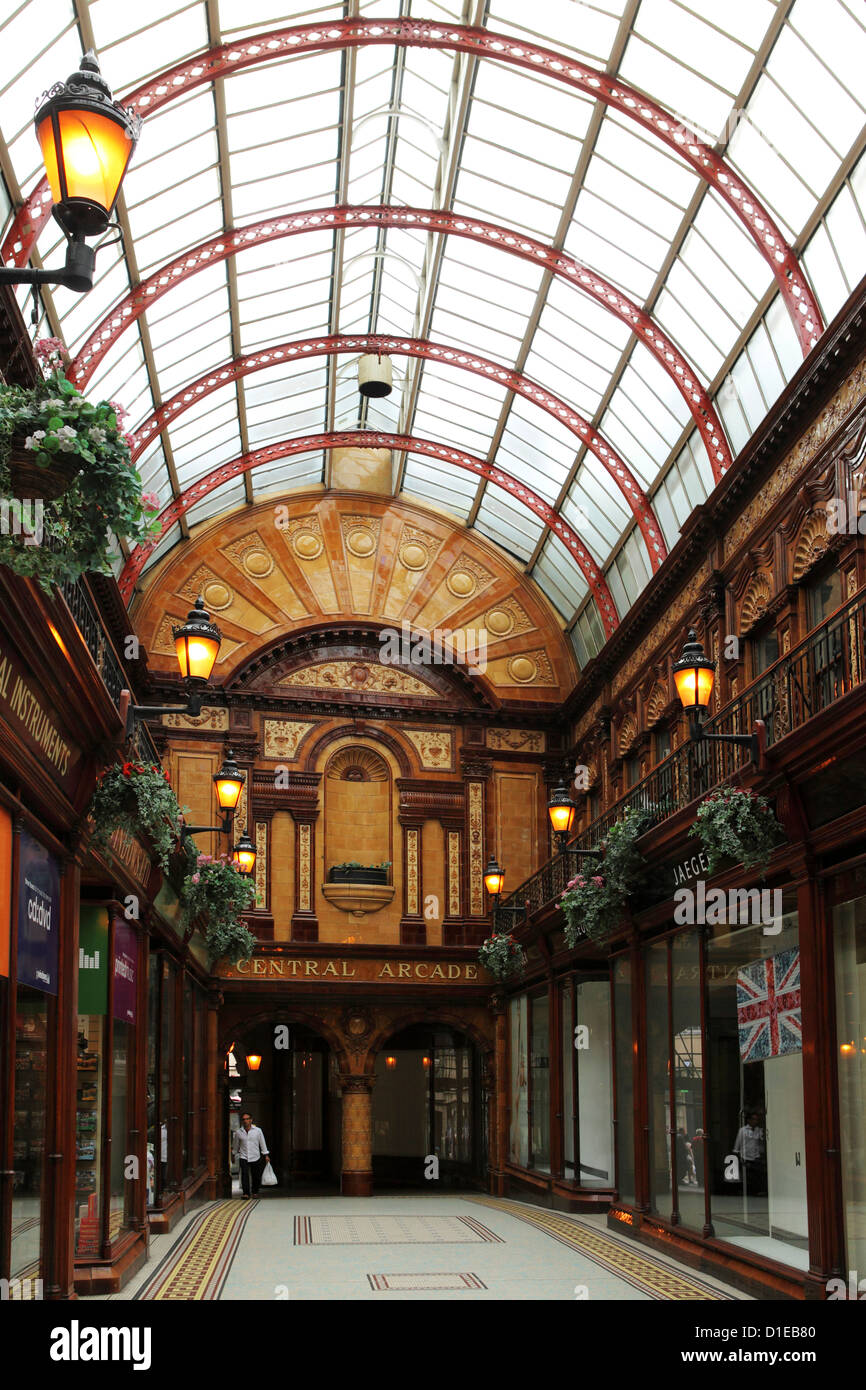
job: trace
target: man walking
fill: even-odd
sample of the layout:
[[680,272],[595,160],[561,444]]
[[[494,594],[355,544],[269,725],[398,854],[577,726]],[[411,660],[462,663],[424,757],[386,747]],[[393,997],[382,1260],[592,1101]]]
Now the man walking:
[[261,1129],[253,1124],[250,1114],[246,1112],[241,1116],[241,1127],[236,1131],[234,1140],[235,1152],[240,1161],[241,1179],[244,1199],[258,1195],[263,1171],[269,1156],[265,1138]]

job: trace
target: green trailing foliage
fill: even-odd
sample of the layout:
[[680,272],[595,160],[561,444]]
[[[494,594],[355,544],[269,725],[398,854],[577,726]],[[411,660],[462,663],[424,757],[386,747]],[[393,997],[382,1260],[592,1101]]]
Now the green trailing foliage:
[[208,919],[205,937],[213,961],[226,957],[233,961],[250,958],[257,939],[238,918],[251,907],[256,898],[255,885],[251,878],[240,873],[224,855],[217,858],[191,850],[189,870],[184,880],[181,896],[187,926],[200,914],[206,914]]
[[610,829],[603,845],[604,857],[585,873],[579,872],[568,884],[560,899],[560,905],[566,920],[565,935],[568,946],[573,947],[581,937],[587,936],[599,943],[605,943],[621,923],[622,915],[629,899],[637,889],[647,865],[636,846],[636,841],[653,823],[655,816],[653,809],[631,808]]
[[725,786],[711,793],[701,802],[690,835],[699,839],[708,859],[708,871],[711,875],[725,859],[741,863],[747,870],[756,869],[764,875],[774,849],[784,840],[784,832],[767,800],[751,791]]
[[132,762],[111,765],[99,779],[88,811],[94,823],[94,846],[98,849],[108,850],[110,837],[119,827],[133,837],[145,834],[150,842],[155,858],[163,870],[167,871],[170,857],[181,834],[181,812],[167,773],[160,766]]
[[479,963],[501,982],[523,973],[525,965],[525,955],[523,950],[510,933],[494,933],[479,947]]

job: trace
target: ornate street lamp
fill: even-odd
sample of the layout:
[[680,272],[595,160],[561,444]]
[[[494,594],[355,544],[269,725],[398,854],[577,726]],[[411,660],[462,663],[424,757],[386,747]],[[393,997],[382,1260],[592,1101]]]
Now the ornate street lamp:
[[66,266],[61,270],[0,268],[0,283],[27,284],[61,284],[81,294],[92,288],[96,250],[85,243],[85,238],[99,236],[107,230],[122,182],[140,134],[141,118],[114,101],[92,50],[81,59],[80,69],[45,93],[36,111],[35,126],[54,203],[53,214],[67,239]]
[[681,655],[673,667],[673,675],[678,694],[684,709],[689,716],[690,738],[692,742],[725,742],[749,748],[753,762],[757,765],[766,744],[766,729],[763,721],[756,720],[751,734],[709,734],[704,731],[700,713],[708,708],[714,685],[714,664],[707,656],[701,644],[697,639],[695,630],[691,629]]
[[167,713],[178,713],[193,717],[199,716],[209,680],[221,643],[221,632],[205,610],[203,598],[198,597],[184,624],[172,627],[180,672],[188,691],[187,706],[135,706],[130,703],[129,691],[121,692],[121,712],[125,720],[127,740],[133,736],[136,719],[150,718]]
[[493,899],[493,915],[494,931],[497,912],[511,914],[517,914],[526,919],[526,908],[515,905],[509,905],[501,906],[499,901],[504,883],[505,871],[500,868],[493,854],[491,855],[483,876],[486,889]]
[[572,830],[576,814],[576,806],[570,797],[564,784],[560,784],[552,793],[548,805],[548,814],[552,829],[557,838],[557,848],[559,853],[563,853],[566,849],[568,838]]
[[249,1072],[258,1072],[261,1066],[262,1056],[258,1054],[247,1054],[245,1060]]
[[247,833],[244,832],[235,845],[232,856],[232,861],[241,874],[248,876],[252,874],[257,857],[256,850]]
[[218,804],[223,814],[220,824],[209,826],[182,825],[181,843],[194,834],[212,832],[226,834],[230,832],[232,821],[246,777],[234,760],[232,751],[230,748],[220,769],[213,777]]

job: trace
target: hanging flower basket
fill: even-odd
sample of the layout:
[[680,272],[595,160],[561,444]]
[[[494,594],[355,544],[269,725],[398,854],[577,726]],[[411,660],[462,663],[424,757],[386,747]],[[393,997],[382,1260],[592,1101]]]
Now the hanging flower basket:
[[257,939],[238,918],[251,907],[257,897],[254,882],[237,871],[224,854],[218,858],[206,854],[190,855],[188,872],[183,882],[182,897],[185,921],[188,926],[200,913],[208,915],[205,936],[213,962],[224,957],[233,961],[250,958]]
[[74,482],[82,467],[82,462],[77,454],[64,453],[53,456],[26,449],[24,436],[16,436],[10,441],[7,459],[10,481],[10,495],[23,501],[41,499],[46,502],[52,501],[67,491]]
[[480,946],[478,956],[480,964],[498,980],[503,981],[522,974],[525,967],[525,952],[510,933],[494,933]]
[[568,884],[560,899],[560,905],[566,920],[565,935],[567,945],[572,949],[581,937],[587,937],[600,944],[605,943],[618,928],[629,899],[636,891],[646,866],[643,858],[636,847],[636,841],[650,826],[654,819],[654,810],[631,807],[623,817],[611,827],[604,843],[604,857],[596,872],[578,873]]
[[[60,339],[38,341],[35,349],[43,364],[44,378],[31,388],[0,382],[0,497],[12,504],[29,503],[21,524],[0,532],[0,563],[20,575],[36,579],[47,592],[52,584],[73,581],[86,571],[110,573],[114,555],[109,537],[125,538],[133,544],[148,539],[160,529],[154,515],[160,504],[155,493],[143,493],[141,479],[132,464],[129,436],[122,430],[123,410],[116,402],[90,403],[64,374],[69,360]],[[35,503],[45,504],[33,519]]]
[[764,875],[773,852],[785,839],[784,832],[767,800],[748,790],[725,786],[707,796],[700,804],[690,835],[699,839],[708,859],[708,871],[711,875],[724,862],[742,863],[746,870],[757,869]]
[[128,762],[112,765],[99,779],[90,804],[89,813],[94,823],[94,848],[107,849],[111,837],[119,827],[134,837],[146,836],[159,865],[167,872],[170,857],[181,834],[180,809],[166,773],[159,766]]

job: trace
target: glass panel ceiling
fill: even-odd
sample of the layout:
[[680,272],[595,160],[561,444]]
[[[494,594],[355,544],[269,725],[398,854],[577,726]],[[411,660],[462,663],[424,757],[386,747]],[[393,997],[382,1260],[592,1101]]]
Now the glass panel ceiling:
[[[175,282],[117,337],[93,372],[89,391],[125,403],[134,429],[187,384],[242,355],[305,338],[383,334],[466,350],[541,386],[616,449],[653,505],[668,546],[715,481],[686,391],[670,357],[652,351],[610,307],[619,295],[653,317],[714,404],[734,457],[803,359],[769,262],[719,188],[705,183],[673,144],[621,111],[543,71],[437,49],[382,44],[275,57],[266,48],[255,65],[178,92],[148,117],[117,211],[124,240],[100,252],[96,285],[84,298],[59,288],[43,291],[36,334],[60,333],[74,355],[129,290],[178,255],[231,228],[335,204],[443,209],[470,228],[477,218],[560,249],[595,273],[595,293],[491,242],[397,226],[348,226],[259,242]],[[490,1],[485,28],[560,51],[637,88],[715,147],[768,211],[797,253],[827,322],[866,271],[866,176],[863,172],[866,10],[848,0],[596,0]],[[394,349],[394,395],[367,403],[356,392],[358,341],[346,352],[269,365],[226,381],[154,436],[138,463],[146,485],[166,504],[209,471],[251,450],[300,436],[367,427],[452,446],[503,470],[565,516],[606,574],[621,615],[649,581],[652,565],[628,500],[575,428],[490,374]],[[0,79],[0,210],[10,222],[42,174],[32,123],[33,100],[95,46],[112,90],[124,98],[154,74],[210,47],[293,25],[326,25],[346,18],[349,5],[314,3],[288,10],[273,0],[149,0],[144,10],[121,0],[0,0],[0,45],[16,62]],[[397,491],[473,527],[527,567],[567,624],[581,660],[596,651],[602,632],[585,578],[547,526],[517,497],[473,472],[414,450],[396,460]],[[328,483],[328,454],[321,447],[273,461],[201,498],[184,519],[187,527],[266,495]],[[350,11],[371,21],[402,16],[474,25],[481,7],[459,0],[360,0]],[[64,257],[60,230],[49,220],[33,253],[51,265]],[[149,562],[157,562],[182,536],[175,524]]]

